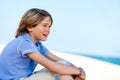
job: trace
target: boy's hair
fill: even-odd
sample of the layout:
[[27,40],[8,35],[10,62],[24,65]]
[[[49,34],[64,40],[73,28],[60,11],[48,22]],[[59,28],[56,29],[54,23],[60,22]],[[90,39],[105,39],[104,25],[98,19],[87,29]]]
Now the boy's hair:
[[23,17],[21,19],[20,23],[15,36],[16,38],[20,35],[27,32],[28,34],[28,32],[27,28],[31,28],[34,27],[47,17],[50,17],[51,21],[51,25],[50,26],[52,25],[53,21],[53,20],[50,14],[46,11],[41,9],[33,8],[29,10],[23,15]]

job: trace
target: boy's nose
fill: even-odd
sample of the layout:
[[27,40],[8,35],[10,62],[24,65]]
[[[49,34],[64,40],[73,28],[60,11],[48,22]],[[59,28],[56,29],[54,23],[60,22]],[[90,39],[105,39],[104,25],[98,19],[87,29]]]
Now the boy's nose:
[[47,28],[46,31],[49,32],[50,32],[50,28]]

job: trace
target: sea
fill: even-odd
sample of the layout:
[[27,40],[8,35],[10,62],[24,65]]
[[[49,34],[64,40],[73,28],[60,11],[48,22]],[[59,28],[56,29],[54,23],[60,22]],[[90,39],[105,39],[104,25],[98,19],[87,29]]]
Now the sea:
[[107,62],[113,64],[120,65],[120,57],[111,57],[105,56],[95,55],[84,53],[85,54],[81,53],[69,52],[71,54],[82,56],[93,58],[99,60]]

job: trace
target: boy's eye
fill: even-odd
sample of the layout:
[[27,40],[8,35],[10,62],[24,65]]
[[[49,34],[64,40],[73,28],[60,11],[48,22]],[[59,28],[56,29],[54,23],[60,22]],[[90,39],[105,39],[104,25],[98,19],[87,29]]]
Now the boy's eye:
[[48,28],[52,27],[48,24],[44,24],[41,26],[46,27],[50,27]]
[[52,26],[44,25],[42,26],[45,27],[49,27],[50,28]]
[[42,25],[45,27],[47,27],[47,25]]

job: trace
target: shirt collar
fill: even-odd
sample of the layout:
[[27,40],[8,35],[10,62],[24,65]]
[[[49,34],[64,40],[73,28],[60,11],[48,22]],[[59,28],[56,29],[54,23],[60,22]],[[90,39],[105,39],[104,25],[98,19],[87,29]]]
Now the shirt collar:
[[[28,33],[24,33],[20,35],[22,37],[26,40],[34,42],[32,40],[32,39]],[[39,41],[35,44],[37,44],[41,43],[41,41]]]
[[22,35],[21,33],[21,38],[22,36],[25,40],[32,41],[32,40],[29,34],[27,33],[23,33]]

